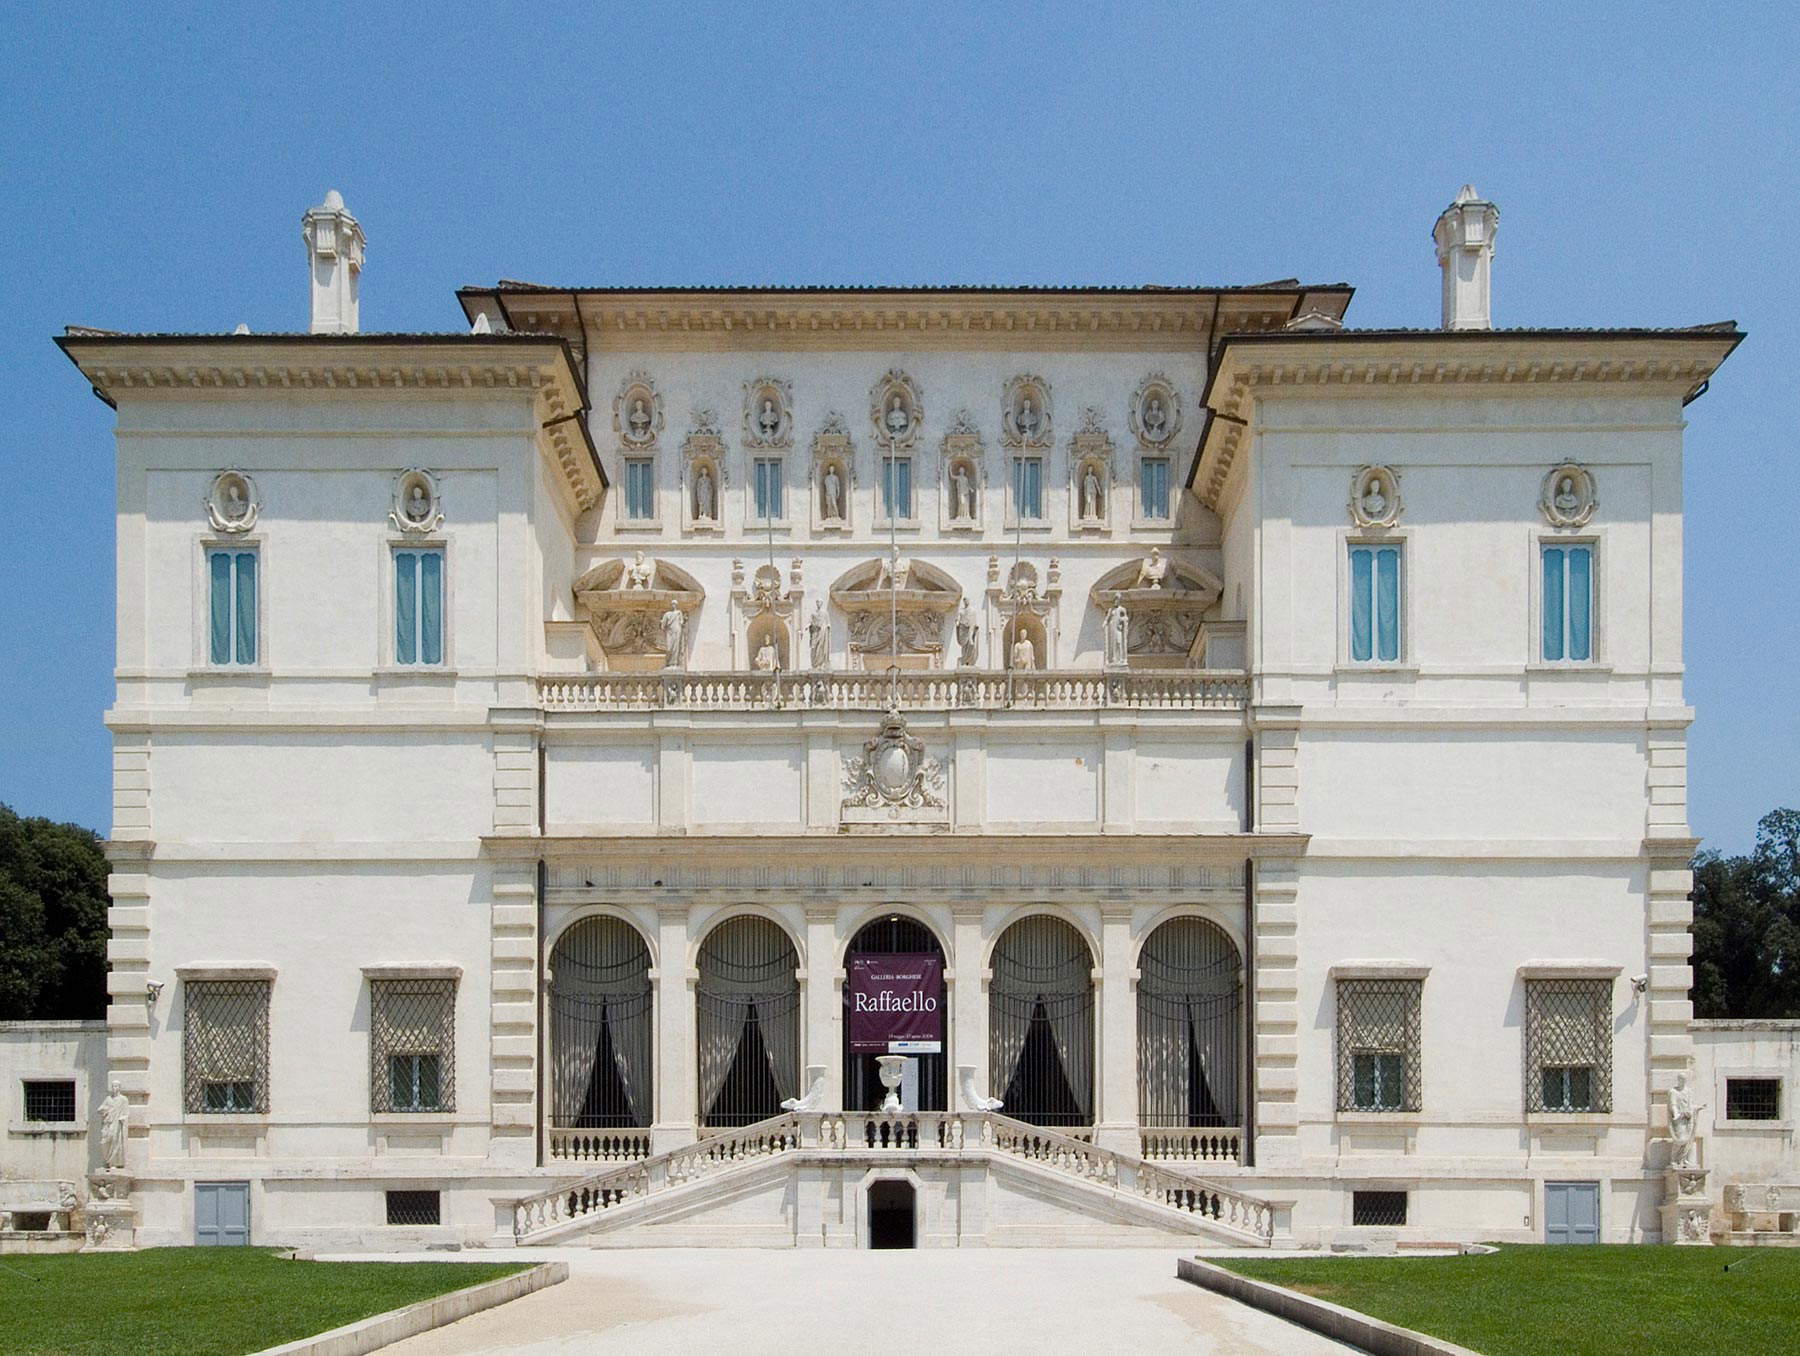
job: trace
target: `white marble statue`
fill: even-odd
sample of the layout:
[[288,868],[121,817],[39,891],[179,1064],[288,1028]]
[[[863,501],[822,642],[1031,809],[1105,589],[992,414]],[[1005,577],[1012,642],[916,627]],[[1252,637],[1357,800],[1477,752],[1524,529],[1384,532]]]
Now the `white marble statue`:
[[1021,631],[1011,646],[1010,665],[1013,669],[1033,670],[1037,668],[1037,657],[1035,647],[1030,637]]
[[708,468],[701,466],[696,477],[694,489],[695,501],[694,510],[696,521],[713,521],[716,516],[716,498],[714,481]]
[[1104,664],[1109,667],[1124,667],[1128,662],[1129,617],[1123,602],[1116,601],[1106,615],[1104,625]]
[[777,672],[780,667],[779,650],[773,637],[767,636],[755,654],[754,667],[758,672],[771,673]]
[[1376,522],[1386,515],[1388,502],[1383,492],[1380,479],[1377,477],[1370,480],[1361,502],[1362,512],[1369,521]]
[[842,489],[842,480],[835,465],[827,465],[822,478],[823,516],[827,522],[843,521]]
[[1101,515],[1101,487],[1099,479],[1093,467],[1089,466],[1086,470],[1082,482],[1081,505],[1081,517],[1085,520],[1097,520]]
[[108,1095],[99,1106],[101,1163],[104,1168],[123,1168],[125,1164],[129,1119],[129,1101],[123,1093],[120,1082],[115,1079],[110,1082]]
[[628,423],[632,438],[637,441],[642,441],[647,435],[652,419],[641,396],[633,402],[633,406],[628,418]]
[[641,550],[635,553],[633,562],[627,566],[624,576],[624,585],[626,590],[648,590],[652,588],[654,577],[654,565],[646,561],[644,554]]
[[1028,442],[1035,438],[1041,425],[1041,418],[1032,399],[1028,395],[1023,398],[1015,420],[1015,426],[1022,439]]
[[1575,490],[1573,477],[1563,477],[1559,482],[1557,490],[1553,500],[1554,506],[1558,513],[1567,516],[1571,516],[1577,513],[1581,506],[1581,501]]
[[425,522],[430,514],[430,500],[423,486],[416,481],[412,484],[405,506],[404,513],[408,520],[415,523]]
[[1148,401],[1142,417],[1142,424],[1146,437],[1150,442],[1157,443],[1163,441],[1167,428],[1167,418],[1162,402],[1158,397],[1152,396]]
[[807,1066],[807,1089],[801,1097],[783,1099],[780,1104],[783,1110],[794,1112],[808,1112],[822,1109],[825,1097],[827,1072],[826,1066]]
[[1141,588],[1162,589],[1168,570],[1168,563],[1161,557],[1160,547],[1152,547],[1150,554],[1140,565],[1135,587]]
[[957,641],[959,668],[974,668],[978,658],[979,628],[966,598],[961,601],[954,625],[954,633]]
[[1004,1104],[1001,1100],[981,1094],[978,1090],[975,1082],[977,1070],[974,1065],[960,1065],[958,1069],[958,1087],[966,1109],[970,1111],[981,1113],[1000,1111]]
[[973,480],[966,466],[958,462],[952,469],[951,476],[953,495],[953,505],[952,518],[956,521],[968,521],[974,519],[974,491]]
[[225,500],[220,513],[227,521],[236,522],[245,518],[249,511],[249,506],[239,482],[234,480],[227,483],[225,490]]
[[776,409],[772,399],[765,397],[757,421],[759,431],[765,441],[773,441],[781,429],[781,415]]
[[659,622],[661,640],[665,655],[665,667],[680,668],[684,659],[687,618],[678,605],[672,600],[668,607],[661,615]]
[[815,604],[806,629],[811,666],[814,671],[824,672],[829,666],[830,623],[825,613],[823,602]]
[[903,438],[911,427],[911,416],[905,408],[901,396],[894,395],[885,416],[885,426],[890,436],[896,440]]
[[1676,1074],[1673,1087],[1667,1092],[1670,1135],[1670,1167],[1681,1168],[1693,1166],[1697,1114],[1704,1104],[1695,1104],[1687,1088],[1687,1074],[1683,1072]]

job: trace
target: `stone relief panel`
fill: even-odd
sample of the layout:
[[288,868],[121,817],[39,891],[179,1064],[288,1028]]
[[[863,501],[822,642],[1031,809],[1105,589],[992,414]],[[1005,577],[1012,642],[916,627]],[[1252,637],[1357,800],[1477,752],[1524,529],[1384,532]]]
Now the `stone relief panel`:
[[1167,374],[1153,373],[1144,378],[1134,392],[1129,406],[1129,425],[1140,446],[1147,451],[1163,451],[1169,447],[1181,427],[1182,409],[1178,390]]
[[631,559],[617,558],[597,564],[574,584],[578,615],[587,622],[611,669],[632,671],[685,667],[690,646],[691,624],[704,599],[704,590],[692,576],[663,559],[648,559],[640,549]]
[[234,535],[246,533],[254,527],[261,511],[261,501],[254,481],[249,474],[240,470],[225,470],[216,475],[203,502],[209,523],[214,531]]
[[397,531],[410,535],[425,535],[441,529],[444,519],[438,487],[435,479],[429,471],[415,468],[403,472],[395,479],[389,521]]
[[1348,508],[1352,521],[1360,528],[1369,529],[1391,528],[1397,526],[1403,509],[1397,472],[1388,465],[1364,466],[1353,477]]
[[947,532],[980,532],[986,491],[985,476],[985,448],[971,413],[965,409],[957,412],[941,445],[942,483],[940,497],[940,528]]
[[921,438],[924,415],[921,392],[912,378],[899,369],[892,369],[873,387],[870,412],[877,442],[885,453],[896,454],[911,450]]
[[613,420],[614,430],[622,446],[629,450],[646,450],[655,446],[664,424],[662,399],[650,377],[642,371],[634,371],[625,379],[613,403]]
[[761,377],[745,383],[743,419],[745,446],[751,448],[785,449],[793,446],[791,382],[771,377]]
[[1048,383],[1038,376],[1021,374],[1013,377],[1005,384],[1003,398],[1002,443],[1004,447],[1017,450],[1046,450],[1053,444],[1052,413]]
[[855,483],[855,449],[847,424],[842,414],[830,412],[812,440],[812,521],[814,530],[821,532],[849,532],[852,520],[852,493]]
[[723,516],[722,501],[727,478],[726,450],[715,411],[701,409],[694,412],[691,428],[682,445],[683,485],[683,527],[690,532],[706,533],[722,531]]
[[842,823],[942,823],[948,820],[946,780],[942,764],[926,755],[923,741],[909,732],[905,719],[898,710],[889,708],[875,737],[864,742],[862,754],[845,760],[841,817]]
[[1083,410],[1082,424],[1071,440],[1069,460],[1072,479],[1070,499],[1072,530],[1079,533],[1103,533],[1111,527],[1114,492],[1114,446],[1104,426],[1101,411],[1091,405]]
[[1550,527],[1561,529],[1576,529],[1586,526],[1592,519],[1598,506],[1594,477],[1588,469],[1576,463],[1565,463],[1552,469],[1543,480],[1540,498],[1540,510]]

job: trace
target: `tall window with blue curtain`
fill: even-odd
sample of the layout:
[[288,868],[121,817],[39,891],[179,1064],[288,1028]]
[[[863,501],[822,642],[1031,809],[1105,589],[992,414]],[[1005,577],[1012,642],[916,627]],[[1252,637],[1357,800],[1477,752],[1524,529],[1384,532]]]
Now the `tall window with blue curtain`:
[[649,520],[655,516],[654,486],[654,461],[650,458],[632,458],[625,461],[625,493],[627,518],[633,520]]
[[1353,545],[1350,549],[1350,652],[1353,662],[1398,663],[1401,650],[1401,551],[1399,545]]
[[1142,458],[1140,465],[1140,505],[1142,516],[1148,519],[1167,519],[1170,515],[1170,486],[1169,482],[1170,464],[1168,458]]
[[753,488],[755,515],[759,520],[778,521],[783,517],[783,499],[782,458],[756,458],[753,465]]
[[444,662],[443,628],[444,580],[444,552],[440,549],[407,549],[394,552],[395,580],[395,663],[403,665],[419,664],[436,665]]
[[1013,493],[1015,513],[1020,520],[1040,520],[1044,517],[1043,498],[1043,459],[1038,457],[1018,457],[1013,461]]
[[1542,553],[1543,592],[1542,605],[1542,657],[1545,662],[1579,662],[1593,659],[1593,547],[1587,544],[1544,546]]
[[257,551],[248,549],[223,549],[208,552],[209,608],[209,659],[214,665],[254,665],[258,657]]
[[912,461],[910,457],[885,457],[882,464],[882,482],[884,517],[901,522],[913,518]]

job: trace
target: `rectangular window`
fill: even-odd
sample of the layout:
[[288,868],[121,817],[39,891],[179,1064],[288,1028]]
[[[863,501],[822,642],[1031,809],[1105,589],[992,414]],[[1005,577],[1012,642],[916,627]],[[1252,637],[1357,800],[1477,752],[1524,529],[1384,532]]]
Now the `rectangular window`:
[[441,1221],[441,1192],[434,1190],[390,1190],[385,1193],[386,1221],[389,1225],[413,1226],[438,1225]]
[[73,1079],[53,1080],[25,1080],[23,1084],[24,1120],[28,1122],[47,1123],[67,1123],[76,1121],[76,1085]]
[[1404,1227],[1407,1221],[1408,1193],[1404,1191],[1354,1191],[1352,1205],[1352,1225],[1362,1227]]
[[257,661],[257,551],[250,549],[221,549],[207,552],[209,597],[209,660],[214,665],[254,665]]
[[758,520],[777,521],[783,517],[783,482],[782,478],[783,460],[779,458],[756,458],[753,463],[753,490],[755,515]]
[[625,506],[627,519],[643,521],[655,518],[654,458],[628,458],[625,462]]
[[884,515],[888,520],[903,521],[913,519],[912,461],[910,457],[885,457],[882,461],[882,483]]
[[271,985],[267,980],[187,981],[183,1037],[185,1110],[191,1114],[238,1112],[266,1114],[269,1108],[269,1009]]
[[1593,547],[1586,545],[1559,545],[1543,547],[1542,657],[1545,662],[1581,662],[1593,659]]
[[1531,1112],[1611,1112],[1612,1082],[1611,982],[1604,979],[1544,979],[1526,981],[1526,1111]]
[[1167,519],[1170,515],[1170,461],[1166,458],[1143,458],[1140,464],[1140,503],[1142,516],[1149,519]]
[[1772,1121],[1780,1119],[1781,1083],[1780,1078],[1726,1078],[1725,1116],[1726,1120]]
[[371,980],[371,1108],[376,1113],[447,1112],[454,1110],[454,1004],[456,981],[446,978]]
[[1041,520],[1044,516],[1043,495],[1043,459],[1038,457],[1018,457],[1013,461],[1013,499],[1016,517],[1023,521]]
[[1346,1111],[1418,1111],[1421,1106],[1420,1050],[1422,979],[1345,979],[1337,981],[1338,1109]]
[[394,551],[395,579],[395,635],[394,658],[397,665],[435,665],[443,663],[444,552],[440,549],[406,549]]
[[1353,662],[1399,662],[1401,647],[1400,601],[1400,546],[1353,545],[1350,549],[1350,651]]

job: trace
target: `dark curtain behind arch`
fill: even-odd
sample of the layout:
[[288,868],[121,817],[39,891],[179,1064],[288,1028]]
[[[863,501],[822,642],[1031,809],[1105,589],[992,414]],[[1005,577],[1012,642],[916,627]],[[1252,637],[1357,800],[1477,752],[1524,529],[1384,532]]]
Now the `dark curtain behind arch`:
[[559,1128],[642,1127],[650,1125],[653,1113],[652,1057],[653,1027],[649,952],[638,932],[620,918],[594,917],[577,922],[558,939],[550,958],[551,982],[547,997],[551,1042],[551,1124]]
[[1237,949],[1222,929],[1208,920],[1190,917],[1168,920],[1153,931],[1140,952],[1138,994],[1138,1080],[1141,1124],[1151,1127],[1240,1125],[1242,965]]

